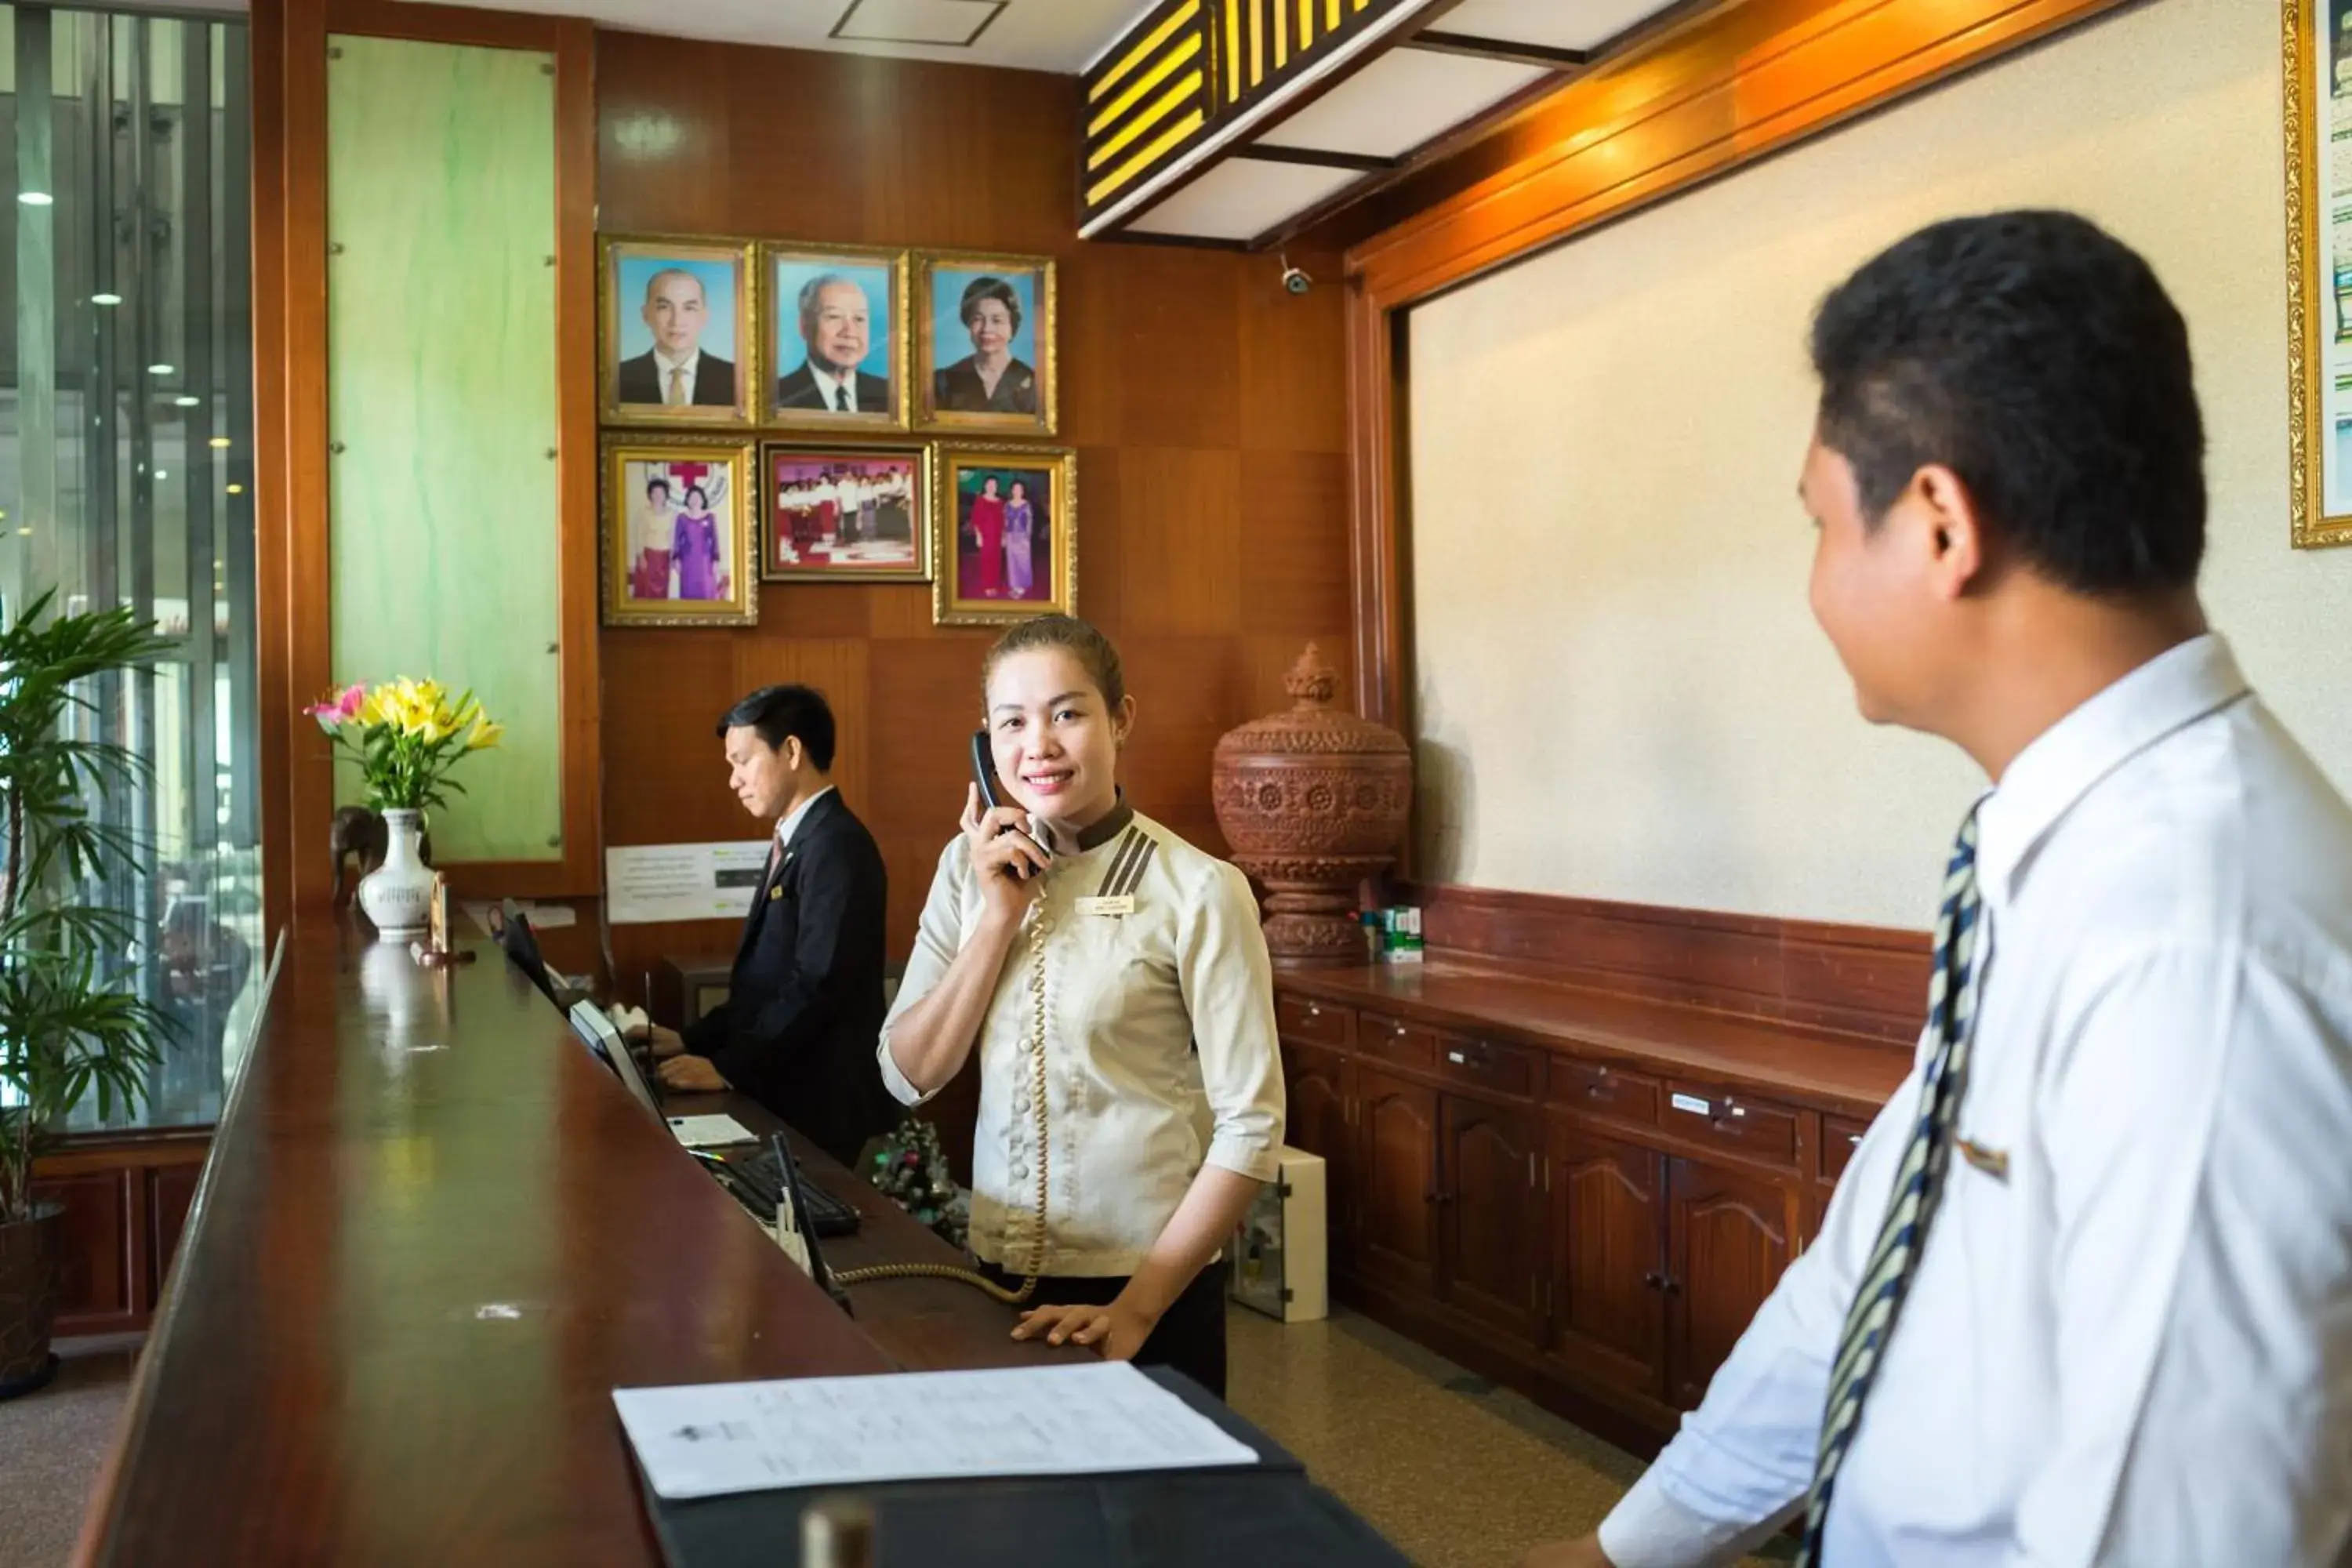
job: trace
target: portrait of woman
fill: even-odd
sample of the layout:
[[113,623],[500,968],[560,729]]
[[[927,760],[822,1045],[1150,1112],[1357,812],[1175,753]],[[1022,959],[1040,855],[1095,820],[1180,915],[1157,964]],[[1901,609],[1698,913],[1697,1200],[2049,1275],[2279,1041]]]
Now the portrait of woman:
[[767,527],[761,574],[768,580],[927,580],[930,574],[931,545],[928,512],[929,476],[927,449],[919,446],[803,445],[771,442],[762,447],[762,472],[767,489]]
[[747,624],[756,621],[756,567],[752,558],[752,447],[746,442],[712,436],[609,435],[604,444],[604,624],[667,626]]
[[925,304],[919,371],[923,423],[932,427],[991,429],[1026,435],[1052,434],[1055,423],[1054,330],[1055,264],[1043,258],[929,256],[922,259],[921,297]]
[[1003,625],[1040,612],[1069,609],[1075,595],[1075,456],[1067,451],[991,445],[942,445],[937,454],[935,522],[939,567],[934,582],[934,622],[943,625]]
[[725,597],[725,571],[719,545],[718,522],[710,513],[707,490],[702,485],[691,485],[686,492],[686,503],[675,521],[671,554],[677,575],[677,598],[683,600],[709,600]]

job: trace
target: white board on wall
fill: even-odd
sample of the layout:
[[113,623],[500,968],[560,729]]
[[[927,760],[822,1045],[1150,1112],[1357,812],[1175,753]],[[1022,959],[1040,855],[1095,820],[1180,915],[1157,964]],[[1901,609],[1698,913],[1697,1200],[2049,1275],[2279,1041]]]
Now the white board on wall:
[[1804,600],[1813,536],[1794,491],[1816,395],[1803,344],[1820,294],[1882,247],[1932,220],[2002,207],[2055,205],[2084,212],[2148,255],[2189,320],[2208,426],[2212,515],[2206,601],[2256,684],[2342,788],[2352,773],[2352,552],[2294,552],[2287,548],[2284,285],[2276,9],[2236,0],[2164,0],[2104,19],[1418,308],[1411,316],[1411,547],[1422,875],[1429,880],[1801,918],[1923,928],[1931,920],[1943,849],[1983,778],[1942,742],[1866,726]]

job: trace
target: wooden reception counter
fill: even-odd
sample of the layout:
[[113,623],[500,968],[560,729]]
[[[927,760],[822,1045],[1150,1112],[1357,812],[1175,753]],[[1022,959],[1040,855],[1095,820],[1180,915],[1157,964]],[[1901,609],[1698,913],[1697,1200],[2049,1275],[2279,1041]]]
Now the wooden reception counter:
[[[76,1561],[99,1564],[649,1563],[660,1561],[609,1395],[614,1386],[1023,1363],[1086,1354],[1011,1341],[1012,1310],[953,1281],[887,1281],[859,1288],[845,1317],[582,1047],[561,1015],[488,943],[472,964],[433,972],[352,931],[331,928],[290,941],[263,1033],[225,1112],[182,1247],[132,1388],[118,1449],[95,1490]],[[885,1261],[953,1261],[946,1244],[803,1143],[811,1176],[865,1212],[860,1236],[827,1247],[836,1268]],[[774,1121],[732,1097],[700,1097],[672,1110],[725,1110],[761,1131]]]

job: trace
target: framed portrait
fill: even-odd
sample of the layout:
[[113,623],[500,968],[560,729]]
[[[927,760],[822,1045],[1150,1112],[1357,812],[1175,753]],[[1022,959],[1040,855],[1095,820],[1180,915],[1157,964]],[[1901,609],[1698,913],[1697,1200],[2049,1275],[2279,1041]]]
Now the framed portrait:
[[754,447],[743,439],[656,433],[607,436],[603,446],[604,622],[608,626],[732,626],[757,621],[757,567],[753,542]]
[[814,429],[897,428],[908,423],[907,285],[907,253],[770,244],[761,253],[770,323],[765,423]]
[[1047,612],[1076,614],[1076,464],[1073,451],[999,444],[940,444],[935,454],[935,531],[934,622],[939,625],[982,626],[1015,622]]
[[2286,141],[2286,210],[2289,282],[2289,360],[2291,542],[2296,549],[2352,544],[2352,0],[2282,0]]
[[923,581],[931,576],[932,552],[929,454],[919,443],[896,446],[824,445],[770,441],[761,446],[760,458],[765,510],[761,574],[767,581]]
[[600,414],[604,420],[649,424],[748,424],[753,419],[758,371],[758,344],[752,246],[723,240],[609,237],[600,240]]
[[1048,257],[924,254],[919,259],[918,422],[928,429],[1049,437],[1057,429],[1055,265]]

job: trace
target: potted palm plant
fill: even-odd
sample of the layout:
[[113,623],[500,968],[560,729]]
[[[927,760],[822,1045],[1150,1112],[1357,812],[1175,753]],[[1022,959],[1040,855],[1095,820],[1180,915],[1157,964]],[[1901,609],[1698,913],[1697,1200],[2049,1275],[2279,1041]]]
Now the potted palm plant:
[[121,747],[76,734],[83,715],[99,712],[87,689],[91,678],[137,668],[171,645],[127,610],[50,616],[52,595],[45,594],[0,635],[0,1399],[46,1384],[55,1363],[49,1346],[59,1279],[58,1205],[36,1201],[31,1185],[33,1162],[47,1132],[93,1093],[102,1117],[136,1103],[168,1025],[163,1014],[131,986],[126,960],[142,935],[128,912],[87,900],[87,891],[99,878],[140,869],[136,844],[98,809],[108,796],[131,784],[147,764]]

